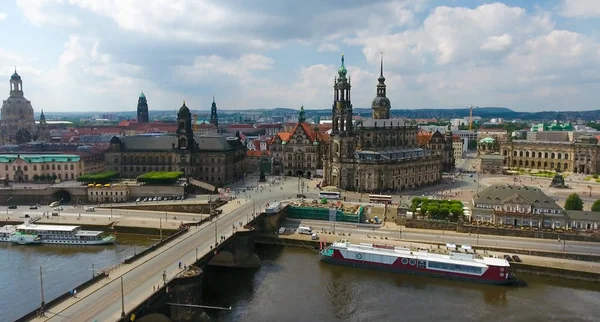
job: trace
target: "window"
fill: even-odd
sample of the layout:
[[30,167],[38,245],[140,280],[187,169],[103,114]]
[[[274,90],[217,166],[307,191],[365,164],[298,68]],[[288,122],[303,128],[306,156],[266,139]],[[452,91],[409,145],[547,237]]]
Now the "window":
[[58,166],[58,170],[61,170],[61,165],[59,164]]
[[70,170],[74,170],[74,166],[72,163],[70,166]]
[[482,273],[482,268],[463,265],[436,262],[428,261],[427,265],[429,269],[440,270],[450,271],[464,273],[468,274],[481,275]]

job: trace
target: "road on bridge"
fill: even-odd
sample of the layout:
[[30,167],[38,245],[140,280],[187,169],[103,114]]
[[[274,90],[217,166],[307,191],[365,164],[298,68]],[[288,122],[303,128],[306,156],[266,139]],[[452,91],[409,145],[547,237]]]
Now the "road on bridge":
[[272,186],[264,186],[261,191],[253,191],[248,193],[249,201],[244,201],[244,193],[240,194],[239,199],[229,202],[224,208],[224,213],[218,218],[215,231],[215,222],[206,223],[197,228],[193,228],[187,233],[159,249],[131,264],[122,265],[110,273],[110,279],[97,283],[89,288],[77,293],[78,298],[71,298],[67,300],[46,312],[46,317],[34,319],[37,321],[118,321],[122,315],[121,276],[123,281],[123,296],[125,304],[124,311],[127,312],[141,303],[153,293],[153,286],[163,285],[163,271],[169,280],[182,271],[179,267],[178,262],[188,265],[194,263],[196,259],[206,254],[215,243],[215,238],[221,236],[230,236],[233,232],[233,226],[250,218],[255,204],[256,211],[260,212],[266,203],[280,200],[286,192],[288,197],[297,185],[297,179],[288,179],[280,184]]

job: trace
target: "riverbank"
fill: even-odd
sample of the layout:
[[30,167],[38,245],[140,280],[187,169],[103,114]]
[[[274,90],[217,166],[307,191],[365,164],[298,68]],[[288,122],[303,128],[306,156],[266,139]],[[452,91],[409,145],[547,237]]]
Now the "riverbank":
[[[528,255],[523,255],[519,253],[522,263],[517,263],[511,262],[511,266],[517,273],[521,272],[535,275],[587,281],[596,283],[600,283],[600,263],[568,259]],[[333,241],[340,239],[346,239],[352,243],[372,243],[383,244],[400,247],[417,247],[427,249],[431,249],[440,247],[445,245],[402,240],[380,239],[376,240],[365,238],[329,235],[321,235],[319,240],[311,240],[311,236],[294,233],[285,235],[264,234],[257,236],[255,242],[261,244],[265,244],[307,248],[312,249],[318,249],[320,241],[329,244]],[[481,253],[485,250],[488,255],[495,255],[501,257],[505,254],[513,256],[516,252],[510,252],[491,250],[479,247],[472,247],[477,253]]]

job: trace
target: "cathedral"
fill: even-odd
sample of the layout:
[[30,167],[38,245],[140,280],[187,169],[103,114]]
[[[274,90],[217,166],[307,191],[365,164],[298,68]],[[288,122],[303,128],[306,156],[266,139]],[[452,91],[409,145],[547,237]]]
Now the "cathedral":
[[43,112],[41,113],[39,126],[35,126],[34,111],[31,102],[24,97],[21,76],[15,71],[10,79],[10,88],[9,97],[3,101],[1,110],[0,131],[0,144],[20,144],[30,142],[36,140],[44,140],[48,139],[48,133],[46,121]]
[[416,122],[404,119],[390,118],[391,103],[386,94],[386,88],[382,58],[375,98],[372,102],[372,118],[361,120],[354,122],[351,99],[351,80],[344,63],[344,57],[342,54],[341,65],[334,83],[334,100],[332,108],[332,131],[328,149],[324,157],[324,185],[333,186],[346,190],[380,193],[390,191],[402,191],[436,183],[441,180],[444,169],[452,168],[453,160],[452,149],[452,134],[446,134],[442,141],[428,149],[418,147],[416,138],[418,130]]

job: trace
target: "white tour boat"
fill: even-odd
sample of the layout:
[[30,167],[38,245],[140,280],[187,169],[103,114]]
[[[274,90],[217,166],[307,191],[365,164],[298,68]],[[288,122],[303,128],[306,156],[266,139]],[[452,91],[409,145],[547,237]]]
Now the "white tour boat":
[[24,224],[13,226],[8,225],[0,228],[0,241],[4,241],[22,244],[40,244],[38,243],[55,244],[82,245],[97,245],[114,243],[115,239],[115,235],[103,235],[103,231],[91,231],[81,230],[80,226],[34,224],[32,224],[26,221]]

